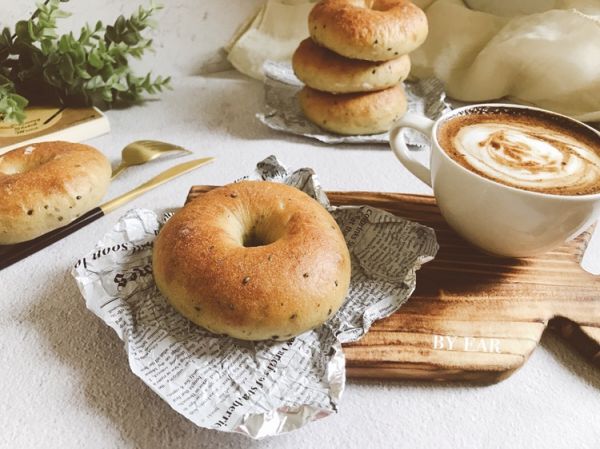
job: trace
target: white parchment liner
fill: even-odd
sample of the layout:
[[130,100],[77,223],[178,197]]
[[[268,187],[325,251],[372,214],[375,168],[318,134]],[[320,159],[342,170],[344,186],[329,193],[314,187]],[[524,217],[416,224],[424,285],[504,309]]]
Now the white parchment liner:
[[359,340],[375,321],[390,315],[407,300],[415,288],[416,270],[435,256],[438,246],[432,229],[371,207],[331,207],[312,169],[302,169],[290,172],[272,156],[257,164],[257,171],[249,178],[283,182],[301,189],[319,201],[333,214],[345,236],[352,257],[352,275],[349,295],[341,309],[325,325],[285,342],[246,342],[208,332],[190,322],[171,307],[157,289],[153,280],[151,262],[152,244],[164,219],[151,210],[139,209],[129,211],[96,245],[94,250],[78,261],[72,272],[89,309],[115,330],[124,342],[132,371],[173,408],[201,427],[241,433],[257,438],[278,434],[297,429],[309,422],[336,412],[345,384],[345,358],[340,344]]

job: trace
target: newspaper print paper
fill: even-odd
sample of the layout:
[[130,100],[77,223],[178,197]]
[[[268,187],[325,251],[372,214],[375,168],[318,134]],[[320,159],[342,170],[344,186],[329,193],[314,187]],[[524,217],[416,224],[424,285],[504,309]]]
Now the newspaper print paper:
[[301,189],[328,207],[343,231],[352,256],[352,275],[350,293],[340,311],[321,327],[288,341],[246,342],[208,332],[190,322],[171,307],[157,289],[152,276],[152,245],[161,225],[169,215],[160,216],[154,211],[142,209],[130,210],[96,245],[94,250],[78,261],[72,272],[89,309],[115,330],[124,343],[132,371],[138,376],[173,408],[201,427],[245,434],[257,438],[285,433],[336,412],[345,384],[345,360],[340,343],[356,341],[365,334],[373,322],[391,314],[405,302],[415,288],[415,270],[435,256],[438,248],[433,230],[371,207],[330,207],[313,171],[305,168],[291,173],[272,156],[259,163],[252,178],[284,182]]
[[[257,114],[257,118],[264,124],[275,130],[281,131],[316,139],[327,144],[352,143],[364,143],[389,144],[388,133],[369,135],[344,136],[324,130],[307,119],[303,114],[296,96],[303,84],[294,74],[290,64],[283,62],[267,61],[263,67],[265,75],[265,112]],[[413,82],[404,81],[404,86],[407,97],[409,111],[426,116],[434,120],[450,109],[442,83],[436,77]],[[429,146],[427,140],[419,133],[413,130],[407,129],[405,135],[408,144],[417,148]]]

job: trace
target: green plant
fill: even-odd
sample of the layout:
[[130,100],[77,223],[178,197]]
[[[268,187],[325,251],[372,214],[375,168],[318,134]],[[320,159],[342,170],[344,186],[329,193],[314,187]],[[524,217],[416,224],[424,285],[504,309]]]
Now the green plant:
[[136,76],[129,65],[129,57],[140,58],[152,45],[152,40],[141,35],[145,30],[155,25],[151,18],[154,13],[163,7],[152,4],[147,8],[140,6],[137,11],[128,18],[120,15],[113,25],[104,26],[99,20],[94,26],[84,25],[77,36],[72,32],[58,36],[56,20],[70,15],[61,8],[60,4],[69,0],[47,0],[43,3],[38,3],[36,11],[29,20],[22,20],[16,23],[14,33],[6,26],[0,34],[0,120],[23,122],[24,109],[28,102],[56,104],[62,106],[96,105],[102,107],[110,107],[114,105],[127,105],[140,101],[144,93],[154,94],[169,86],[170,77]]

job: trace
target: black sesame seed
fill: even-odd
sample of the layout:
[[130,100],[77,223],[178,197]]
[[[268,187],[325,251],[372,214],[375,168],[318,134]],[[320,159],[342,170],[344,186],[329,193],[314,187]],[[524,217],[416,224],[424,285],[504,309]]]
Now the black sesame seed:
[[378,40],[377,38],[374,42],[374,45],[378,44]]
[[58,219],[58,221],[63,221],[63,217],[61,216],[59,216]]
[[335,281],[335,285],[337,288],[338,284],[338,282],[336,279]]
[[44,205],[44,209],[48,209],[50,207],[48,205]]
[[274,340],[280,339],[279,338],[279,336],[278,335],[274,335],[270,338]]
[[400,54],[398,52],[394,52],[395,56],[396,55]]
[[387,48],[387,51],[392,51],[392,48]]
[[77,200],[81,200],[82,198],[82,196],[81,195],[77,195],[76,198]]
[[230,194],[230,197],[233,198],[237,198],[238,196],[238,194],[234,192]]
[[295,313],[290,316],[290,320],[295,320],[297,317],[297,313]]
[[27,215],[31,216],[33,214],[33,210],[31,209],[27,211]]
[[327,313],[328,316],[331,315],[332,311],[332,307],[331,309],[330,307]]
[[372,72],[372,74],[375,74],[376,73],[376,69],[373,69]]
[[304,273],[303,276],[304,278],[308,278],[309,277],[309,273]]
[[194,309],[198,312],[202,311],[200,310],[202,309],[198,306],[194,306]]

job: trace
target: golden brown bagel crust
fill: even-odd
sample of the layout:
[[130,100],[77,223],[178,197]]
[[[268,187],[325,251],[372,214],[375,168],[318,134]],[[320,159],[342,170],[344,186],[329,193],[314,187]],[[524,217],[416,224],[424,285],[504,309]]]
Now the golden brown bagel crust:
[[153,271],[157,286],[175,308],[190,320],[214,333],[223,333],[243,340],[287,339],[320,325],[339,309],[347,294],[350,278],[350,256],[343,236],[333,217],[317,202],[296,188],[281,184],[257,181],[244,181],[212,190],[189,203],[172,217],[161,230],[154,244]]
[[0,244],[12,244],[32,239],[52,230],[65,225],[80,215],[97,206],[106,192],[110,181],[111,167],[106,157],[96,149],[86,145],[60,141],[33,144],[18,148],[0,156]]
[[411,52],[421,45],[427,37],[428,27],[426,16],[422,10],[407,0],[321,0],[311,11],[308,18],[309,32],[315,42],[339,54],[349,58],[373,61],[386,61]]
[[292,64],[296,76],[308,86],[315,89],[332,93],[348,93],[374,91],[388,88],[405,80],[410,71],[410,59],[408,55],[404,55],[389,61],[379,62],[357,60],[344,57],[314,43],[309,37],[301,43],[293,55]]
[[319,91],[305,86],[299,93],[300,104],[304,113],[309,119],[322,128],[336,133],[349,135],[381,133],[390,129],[395,121],[402,117],[406,113],[407,103],[402,85],[398,85],[381,91],[363,93],[341,94],[337,95]]

